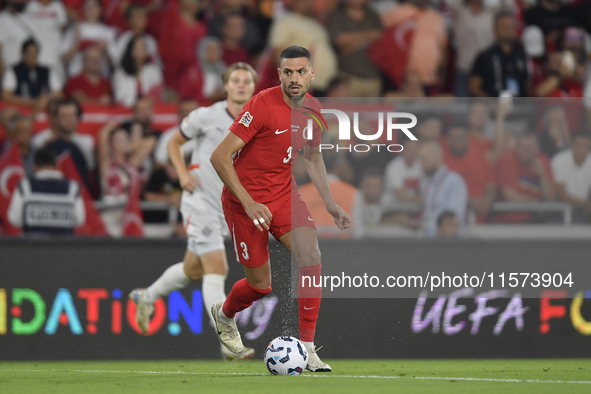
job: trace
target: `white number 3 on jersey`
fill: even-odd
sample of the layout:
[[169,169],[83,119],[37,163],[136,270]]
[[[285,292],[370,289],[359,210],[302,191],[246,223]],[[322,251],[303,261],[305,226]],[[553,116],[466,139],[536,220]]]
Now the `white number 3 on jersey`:
[[245,260],[249,260],[249,257],[247,245],[245,242],[241,242],[240,245],[242,247],[243,251],[242,256]]
[[287,164],[290,161],[292,157],[292,146],[290,146],[287,150],[287,157],[283,159],[283,163]]

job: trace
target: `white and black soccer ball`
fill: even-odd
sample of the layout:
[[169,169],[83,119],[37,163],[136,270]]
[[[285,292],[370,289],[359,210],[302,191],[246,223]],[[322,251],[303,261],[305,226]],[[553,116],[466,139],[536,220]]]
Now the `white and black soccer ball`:
[[266,350],[264,356],[265,363],[268,369],[272,374],[279,375],[300,375],[306,368],[308,361],[308,353],[303,343],[296,338],[289,336],[281,336],[271,341]]

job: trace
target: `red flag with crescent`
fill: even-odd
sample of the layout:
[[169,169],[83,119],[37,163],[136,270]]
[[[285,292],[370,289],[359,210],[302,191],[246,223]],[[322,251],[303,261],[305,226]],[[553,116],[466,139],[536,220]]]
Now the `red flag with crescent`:
[[8,211],[12,195],[19,182],[26,174],[23,166],[18,144],[13,142],[0,158],[0,229],[2,234],[15,236],[21,234],[21,229],[16,227],[12,226],[8,220]]

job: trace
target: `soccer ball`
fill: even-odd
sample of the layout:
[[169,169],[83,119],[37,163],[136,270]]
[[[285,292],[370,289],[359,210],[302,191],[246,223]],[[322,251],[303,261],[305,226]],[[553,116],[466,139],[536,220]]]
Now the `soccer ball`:
[[272,374],[279,375],[300,375],[306,367],[308,362],[308,353],[303,343],[296,338],[289,336],[283,336],[273,339],[265,351],[264,358],[267,368]]

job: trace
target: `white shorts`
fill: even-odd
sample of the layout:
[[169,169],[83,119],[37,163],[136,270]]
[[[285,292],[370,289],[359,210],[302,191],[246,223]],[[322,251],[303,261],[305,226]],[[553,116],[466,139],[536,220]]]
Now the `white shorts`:
[[224,217],[223,212],[214,210],[207,211],[197,210],[180,210],[183,216],[183,220],[188,237],[188,242],[187,249],[196,255],[199,256],[215,250],[225,250],[224,243],[224,237],[229,237],[229,232]]

